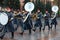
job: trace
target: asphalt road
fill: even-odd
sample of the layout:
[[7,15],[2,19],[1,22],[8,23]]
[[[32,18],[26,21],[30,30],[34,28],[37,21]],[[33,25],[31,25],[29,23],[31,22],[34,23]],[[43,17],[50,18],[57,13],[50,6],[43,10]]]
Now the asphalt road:
[[[32,31],[32,34],[30,36],[28,30],[25,30],[24,34],[23,35],[18,34],[21,32],[21,28],[18,28],[18,30],[14,33],[14,39],[11,39],[11,33],[6,33],[4,37],[2,40],[60,40],[60,18],[57,18],[57,21],[58,21],[57,29],[55,31],[54,26],[52,30],[48,31],[48,27],[46,27],[46,30],[44,31],[43,30],[41,32],[39,32],[39,29],[37,28],[36,32]],[[1,40],[1,39],[0,40]]]

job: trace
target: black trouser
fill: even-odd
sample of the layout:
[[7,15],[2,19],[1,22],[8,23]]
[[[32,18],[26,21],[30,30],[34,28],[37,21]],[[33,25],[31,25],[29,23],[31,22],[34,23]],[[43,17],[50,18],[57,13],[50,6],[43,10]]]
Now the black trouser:
[[53,26],[54,25],[55,27],[56,30],[56,24],[55,24],[51,24],[51,30]]
[[45,26],[48,26],[48,30],[50,30],[49,20],[47,19],[45,19],[44,26],[43,30],[45,30]]
[[40,31],[41,31],[42,26],[39,27]]
[[56,29],[57,22],[56,18],[54,18],[51,23],[51,30],[54,24],[55,28]]
[[3,34],[0,38],[3,39],[4,35]]
[[29,29],[29,34],[31,34],[31,29]]
[[[48,23],[47,27],[48,25],[48,30],[50,30],[50,25]],[[45,24],[43,30],[45,30],[45,26],[46,26]]]

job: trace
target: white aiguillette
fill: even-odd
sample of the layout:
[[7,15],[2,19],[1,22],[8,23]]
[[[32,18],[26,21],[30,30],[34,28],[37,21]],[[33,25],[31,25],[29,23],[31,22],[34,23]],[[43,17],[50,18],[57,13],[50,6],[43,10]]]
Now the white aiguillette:
[[0,24],[5,25],[8,23],[8,15],[7,14],[3,12],[4,13],[0,13]]

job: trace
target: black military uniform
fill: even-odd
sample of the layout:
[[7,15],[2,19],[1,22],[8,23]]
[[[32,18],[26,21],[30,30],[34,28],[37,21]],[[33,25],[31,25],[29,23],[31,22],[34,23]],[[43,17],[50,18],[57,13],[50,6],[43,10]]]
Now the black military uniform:
[[48,26],[48,30],[50,30],[49,19],[49,13],[46,13],[44,19],[44,26],[43,30],[45,30],[45,26]]
[[19,34],[23,34],[24,30],[23,18],[23,14],[20,13],[16,15],[16,16],[18,20],[17,23],[18,21],[17,25],[21,27],[22,32]]
[[56,16],[53,20],[52,18],[51,25],[51,30],[53,25],[55,26],[55,30],[56,28],[57,23]]
[[[24,23],[24,28],[28,30],[29,30],[29,34],[31,34],[32,22],[31,16],[29,15],[28,17],[26,21]],[[26,15],[28,15],[28,14],[29,13],[25,14]]]
[[11,32],[12,38],[14,37],[14,27],[13,18],[12,20],[13,16],[12,12],[6,12],[6,13],[8,16],[8,23],[5,25],[6,27],[7,32]]
[[[0,37],[2,40],[6,32],[5,27],[5,26],[0,23]],[[0,10],[0,13],[4,12]]]
[[42,13],[40,12],[38,12],[37,17],[35,24],[35,27],[39,27],[39,28],[41,32],[42,24],[41,20],[42,18]]

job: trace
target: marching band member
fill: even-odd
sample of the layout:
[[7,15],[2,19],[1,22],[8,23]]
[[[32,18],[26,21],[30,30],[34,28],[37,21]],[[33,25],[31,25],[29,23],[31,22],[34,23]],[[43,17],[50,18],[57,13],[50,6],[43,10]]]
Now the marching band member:
[[51,30],[54,24],[55,28],[56,29],[57,22],[56,18],[56,14],[54,13],[52,13],[52,16],[55,15],[54,18],[50,18],[52,19],[51,22]]
[[12,38],[14,38],[14,27],[13,18],[13,14],[10,9],[9,6],[6,10],[6,14],[8,15],[8,23],[4,26],[6,26],[6,30],[10,32],[11,32]]
[[18,26],[22,27],[21,28],[21,32],[22,31],[20,34],[22,35],[24,31],[23,22],[23,13],[25,12],[20,13],[22,12],[18,12],[17,16],[18,18],[17,17],[18,21]]
[[29,34],[31,34],[32,24],[31,16],[30,13],[28,17],[28,12],[25,12],[24,16],[25,14],[27,19],[24,21],[24,26],[28,31],[29,29]]
[[37,17],[35,25],[35,27],[39,27],[40,32],[41,31],[42,25],[42,20],[41,22],[42,17],[42,13],[39,8],[37,11]]
[[45,30],[45,26],[48,26],[48,30],[50,30],[49,19],[50,16],[47,10],[46,13],[44,15],[44,26],[43,30]]
[[22,18],[23,16],[21,12],[19,11],[18,10],[16,16],[15,14],[15,19],[17,26],[16,31],[18,27],[21,26],[22,26]]
[[[0,37],[2,40],[6,32],[5,27],[5,26],[0,23]],[[0,9],[0,13],[3,13],[4,11]]]

